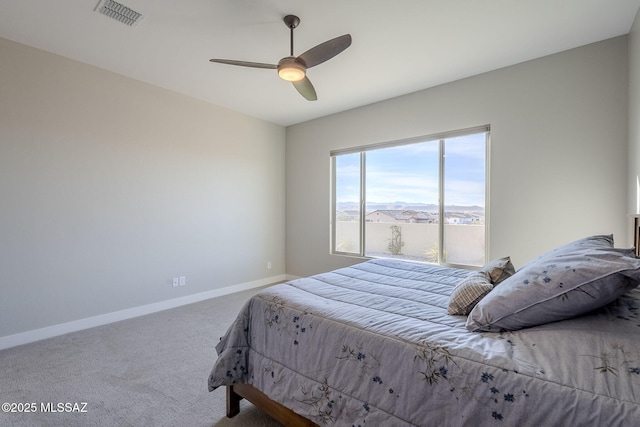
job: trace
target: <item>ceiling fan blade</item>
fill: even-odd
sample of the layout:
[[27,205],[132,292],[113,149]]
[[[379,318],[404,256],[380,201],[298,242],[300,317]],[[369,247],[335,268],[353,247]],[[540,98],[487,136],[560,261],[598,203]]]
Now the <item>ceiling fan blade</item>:
[[257,68],[272,69],[276,69],[277,65],[273,64],[259,63],[255,62],[239,61],[235,60],[217,59],[210,59],[210,62],[232,65],[250,67]]
[[295,59],[302,61],[306,66],[308,68],[315,66],[328,60],[339,54],[351,45],[352,39],[350,34],[346,34],[320,44],[308,50]]
[[297,90],[303,97],[309,101],[317,101],[317,95],[313,86],[309,79],[305,76],[303,80],[292,82],[292,83]]

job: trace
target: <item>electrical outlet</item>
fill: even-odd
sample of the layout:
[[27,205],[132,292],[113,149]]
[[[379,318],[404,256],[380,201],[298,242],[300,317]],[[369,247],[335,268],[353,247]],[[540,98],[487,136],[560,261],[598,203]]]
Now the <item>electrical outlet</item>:
[[174,287],[178,287],[179,285],[179,279],[178,277],[174,277],[172,281],[173,288]]
[[272,268],[272,264],[271,261],[268,261],[267,264],[267,269],[271,269]]
[[186,284],[186,276],[180,276],[179,281],[179,285],[181,286],[185,286]]

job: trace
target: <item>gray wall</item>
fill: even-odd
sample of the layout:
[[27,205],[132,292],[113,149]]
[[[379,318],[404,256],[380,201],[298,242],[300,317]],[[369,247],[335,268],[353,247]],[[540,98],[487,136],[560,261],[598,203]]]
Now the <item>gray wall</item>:
[[487,124],[492,125],[490,167],[490,258],[511,255],[517,267],[554,246],[591,234],[613,233],[618,246],[627,246],[630,232],[627,225],[627,37],[624,36],[513,66],[287,128],[286,165],[286,196],[287,200],[286,255],[287,274],[304,276],[350,264],[359,260],[329,255],[330,172],[328,155],[331,150],[442,132]]
[[628,110],[629,124],[629,152],[628,157],[629,161],[628,196],[628,212],[632,214],[640,214],[640,122],[640,10],[639,10],[628,37],[629,71],[629,106]]
[[[105,71],[9,41],[0,39],[0,316],[0,338],[12,334],[232,286],[284,277],[284,192],[285,128],[252,118]],[[186,287],[172,288],[171,278],[186,275]]]

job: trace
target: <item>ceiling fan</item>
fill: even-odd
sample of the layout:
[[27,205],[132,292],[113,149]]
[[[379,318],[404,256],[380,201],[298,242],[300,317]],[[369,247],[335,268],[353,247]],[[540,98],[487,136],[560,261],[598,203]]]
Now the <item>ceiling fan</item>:
[[283,18],[284,23],[290,30],[290,56],[284,57],[277,64],[271,64],[223,59],[210,59],[211,62],[240,66],[270,69],[276,69],[280,78],[287,81],[291,81],[294,86],[301,95],[306,99],[310,101],[318,100],[314,87],[306,75],[306,70],[320,64],[332,58],[340,53],[350,46],[352,39],[350,34],[346,34],[327,41],[318,45],[295,57],[293,51],[293,30],[300,24],[300,19],[294,15],[288,15]]

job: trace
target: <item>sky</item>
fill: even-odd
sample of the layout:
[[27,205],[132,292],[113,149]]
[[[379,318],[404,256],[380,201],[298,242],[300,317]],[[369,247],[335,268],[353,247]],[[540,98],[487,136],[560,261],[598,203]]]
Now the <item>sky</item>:
[[[366,202],[387,203],[396,202],[438,204],[438,176],[439,140],[423,142],[366,151]],[[470,205],[485,206],[485,133],[445,139],[445,205]],[[360,153],[340,155],[336,159],[336,202],[359,201]]]

